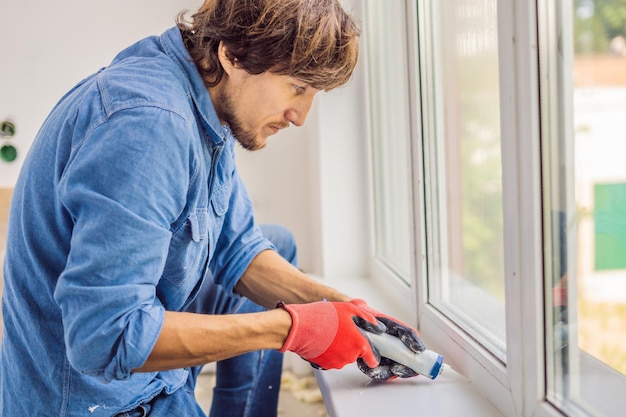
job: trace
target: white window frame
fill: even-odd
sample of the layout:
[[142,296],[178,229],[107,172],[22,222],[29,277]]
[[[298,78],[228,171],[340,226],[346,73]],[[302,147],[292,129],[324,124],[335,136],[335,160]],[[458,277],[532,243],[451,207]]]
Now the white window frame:
[[[419,279],[419,327],[424,336],[433,343],[453,366],[466,375],[493,404],[506,415],[520,415],[521,408],[521,387],[517,386],[521,379],[514,377],[517,367],[515,362],[505,364],[493,355],[463,330],[444,316],[427,301],[428,283],[425,263],[418,271]],[[521,212],[516,193],[517,187],[510,186],[517,183],[518,167],[523,161],[517,160],[525,153],[515,150],[517,132],[509,127],[515,122],[514,91],[513,86],[516,81],[511,58],[513,49],[504,51],[502,39],[507,39],[503,32],[503,20],[510,17],[505,15],[506,7],[500,1],[498,8],[500,55],[501,99],[503,202],[505,253],[505,276],[518,276],[523,277],[526,272],[521,270],[519,261],[522,244],[516,240],[532,238],[519,226],[522,221],[531,222],[535,221],[531,215],[528,220],[520,217]],[[429,17],[431,15],[428,1],[418,1],[421,55],[425,60],[436,53],[429,38],[431,33]],[[519,281],[506,279],[506,293],[507,329],[513,328],[522,329],[523,322],[514,316],[513,312],[521,309],[521,300],[512,298],[510,294],[522,294]],[[507,358],[520,358],[519,352],[514,351],[519,347],[520,334],[507,331]],[[422,66],[421,71],[421,85],[425,88],[432,86],[434,77],[429,66]],[[419,253],[426,254],[427,250],[422,237],[418,242]],[[427,127],[424,131],[424,141],[429,141],[428,135],[438,130]],[[419,206],[423,207],[427,204],[419,194],[415,197],[421,200]],[[540,201],[535,201],[536,209],[532,210],[540,214]],[[420,214],[420,223],[425,224],[424,214]],[[540,230],[537,225],[527,231]],[[433,97],[426,90],[424,96]],[[536,237],[541,241],[539,232]],[[538,314],[542,309],[535,309]],[[428,114],[428,108],[423,113]],[[540,171],[533,169],[532,173]]]
[[[399,318],[412,323],[417,323],[417,284],[415,272],[416,252],[414,245],[410,249],[411,255],[410,277],[401,277],[376,255],[375,236],[371,239],[370,254],[370,275],[374,284],[386,297],[397,301]],[[407,30],[407,55],[410,92],[409,97],[410,113],[414,115],[419,113],[419,103],[416,108],[414,90],[415,86],[413,74],[417,71],[415,50],[411,46],[417,43],[417,29],[416,22],[410,18],[414,10],[411,1],[406,1],[407,13],[407,19],[404,23]],[[412,214],[409,226],[414,235],[420,235],[417,215],[418,209],[413,205],[407,208]],[[373,190],[373,164],[372,147],[368,146],[367,161],[368,159],[369,187]],[[409,166],[411,170],[417,170],[415,154],[416,149],[415,140],[410,140]],[[411,124],[410,129],[412,139],[416,137],[420,131],[419,118],[410,117]],[[368,127],[367,132],[369,145],[373,142],[372,121],[371,107],[368,107]],[[371,217],[369,226],[374,235],[376,228],[374,202],[370,201],[370,208]],[[362,48],[361,59],[365,62],[369,62],[369,53],[368,48]],[[408,192],[411,196],[415,187],[415,175],[411,175]],[[365,29],[362,36],[363,43],[367,45],[368,39],[368,33]],[[366,76],[369,80],[369,67],[365,64],[364,69]],[[368,91],[366,98],[369,104],[371,97]],[[370,194],[372,201],[375,193],[371,191]],[[364,18],[367,19],[367,13],[364,13]]]
[[[419,326],[424,335],[428,335],[456,367],[469,378],[486,397],[507,416],[557,416],[559,412],[545,401],[545,385],[544,316],[542,212],[541,189],[539,65],[536,10],[535,2],[529,1],[499,0],[498,5],[498,37],[499,41],[503,214],[504,218],[506,318],[507,335],[506,346],[506,364],[495,357],[462,330],[458,328],[426,302],[427,282],[424,267],[420,272]],[[427,44],[428,26],[424,12],[420,17],[420,35],[422,48]],[[417,0],[421,10],[426,10],[429,1]],[[427,79],[422,78],[422,85],[427,85]]]
[[[559,103],[555,101],[560,64],[556,61],[559,31],[554,25],[569,24],[564,18],[556,16],[553,0],[498,0],[498,20],[503,202],[505,252],[506,335],[506,363],[497,358],[472,337],[428,303],[426,225],[426,204],[423,185],[431,179],[424,177],[423,148],[431,125],[436,122],[428,110],[422,108],[423,96],[431,95],[432,77],[427,66],[419,66],[431,49],[428,6],[432,0],[407,0],[407,26],[411,102],[414,117],[411,127],[413,145],[411,151],[414,224],[410,225],[415,235],[413,251],[414,275],[409,286],[402,282],[383,264],[373,258],[371,271],[374,284],[392,300],[415,310],[408,316],[414,318],[426,342],[462,373],[506,416],[554,417],[563,415],[548,399],[546,382],[553,359],[546,351],[546,338],[552,335],[546,327],[545,306],[548,301],[545,281],[544,260],[550,262],[550,245],[545,244],[542,184],[542,134],[546,140],[553,135],[568,134],[558,130],[570,127],[559,125]],[[545,94],[547,88],[552,89],[552,94]],[[559,80],[566,86],[568,80]]]
[[[541,133],[537,10],[535,2],[500,0],[498,4],[498,33],[499,41],[501,126],[504,224],[507,346],[507,364],[500,362],[470,337],[450,323],[427,304],[423,296],[420,306],[420,328],[426,334],[435,336],[444,353],[452,346],[452,352],[447,353],[458,368],[472,380],[482,393],[506,415],[536,416],[540,417],[562,415],[545,399],[545,377],[546,361],[544,333],[544,301],[542,216],[540,140]],[[426,278],[421,280],[423,287],[421,293],[425,293]]]
[[[546,369],[550,361],[545,351],[545,320],[544,261],[543,220],[541,174],[541,110],[540,81],[546,75],[540,72],[540,41],[542,54],[549,53],[553,39],[549,37],[539,38],[538,33],[548,21],[538,22],[537,15],[548,10],[538,10],[537,2],[522,0],[498,0],[498,27],[500,72],[503,194],[505,257],[507,349],[505,364],[495,357],[469,335],[441,314],[428,303],[426,260],[424,183],[423,156],[422,120],[417,116],[412,122],[413,142],[412,155],[414,197],[413,201],[414,225],[414,287],[398,284],[389,270],[373,261],[372,272],[374,283],[383,291],[396,300],[411,300],[417,295],[414,306],[419,328],[428,344],[439,350],[450,363],[462,373],[505,415],[547,417],[563,415],[546,399]],[[428,44],[429,28],[428,13],[417,13],[428,9],[429,0],[407,0],[407,27],[418,29],[408,31],[409,57],[411,80],[421,80],[411,84],[411,103],[415,114],[428,117],[424,124],[432,123],[427,112],[421,112],[422,88],[429,89],[430,74],[418,65]],[[541,8],[547,3],[539,0]]]

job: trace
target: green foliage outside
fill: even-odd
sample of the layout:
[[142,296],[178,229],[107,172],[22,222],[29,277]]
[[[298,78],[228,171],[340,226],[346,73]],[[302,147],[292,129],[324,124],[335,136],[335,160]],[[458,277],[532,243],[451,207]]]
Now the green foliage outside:
[[574,23],[575,53],[580,54],[605,53],[610,53],[610,41],[617,36],[621,36],[626,37],[626,0],[574,0]]
[[461,138],[462,206],[462,217],[464,264],[463,276],[504,301],[503,211],[502,202],[502,183],[499,100],[499,83],[497,54],[487,54],[470,57],[463,64],[463,71],[459,73],[459,102],[461,119],[459,134]]

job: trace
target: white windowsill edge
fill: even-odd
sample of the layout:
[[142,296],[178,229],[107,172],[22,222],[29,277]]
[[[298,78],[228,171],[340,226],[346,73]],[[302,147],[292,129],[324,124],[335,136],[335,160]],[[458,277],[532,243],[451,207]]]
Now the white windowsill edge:
[[[398,379],[385,383],[373,383],[368,377],[361,373],[355,365],[349,365],[340,370],[314,371],[330,417],[349,417],[357,415],[362,417],[387,415],[397,417],[421,415],[444,417],[502,417],[501,413],[468,381],[443,374],[433,381],[421,376],[408,379]],[[340,281],[322,280],[326,283],[351,296],[366,299],[371,306],[401,319],[407,312],[387,297],[368,279],[344,279]],[[429,346],[427,335],[422,334],[425,342]]]

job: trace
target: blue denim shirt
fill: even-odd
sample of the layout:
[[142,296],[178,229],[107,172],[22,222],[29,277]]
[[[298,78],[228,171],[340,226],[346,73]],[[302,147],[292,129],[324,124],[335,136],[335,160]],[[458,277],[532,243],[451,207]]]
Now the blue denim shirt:
[[173,28],[158,37],[147,38],[122,51],[108,67],[82,81],[60,100],[44,123],[29,152],[13,194],[4,271],[3,314],[4,325],[0,357],[0,416],[111,416],[134,407],[163,391],[172,393],[185,383],[189,371],[182,369],[156,373],[130,373],[145,362],[161,330],[165,310],[181,311],[187,307],[207,275],[231,291],[255,255],[271,246],[254,223],[252,205],[235,167],[233,138],[229,130],[220,124],[206,87],[184,47],[178,28]]

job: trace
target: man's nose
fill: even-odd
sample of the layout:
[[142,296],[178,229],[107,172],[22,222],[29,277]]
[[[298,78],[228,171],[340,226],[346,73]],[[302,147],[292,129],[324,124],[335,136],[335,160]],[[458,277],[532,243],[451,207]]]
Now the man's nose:
[[302,126],[305,122],[309,112],[312,105],[315,94],[315,93],[306,94],[301,97],[295,105],[288,109],[285,115],[286,119],[290,122],[296,126]]

